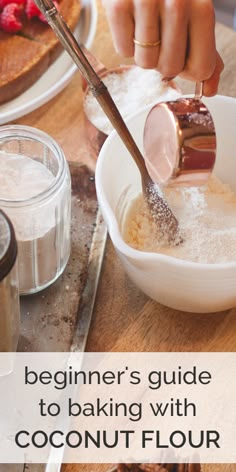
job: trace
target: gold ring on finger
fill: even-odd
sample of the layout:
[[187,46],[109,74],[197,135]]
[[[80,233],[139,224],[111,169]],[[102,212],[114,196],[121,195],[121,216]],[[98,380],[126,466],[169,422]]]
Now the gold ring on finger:
[[133,40],[134,44],[144,48],[149,48],[156,47],[161,44],[161,40],[158,40],[154,42],[143,42],[138,40],[134,38]]

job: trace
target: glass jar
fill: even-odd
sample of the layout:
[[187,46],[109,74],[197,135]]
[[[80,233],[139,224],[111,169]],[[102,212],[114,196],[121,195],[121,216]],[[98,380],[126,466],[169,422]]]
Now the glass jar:
[[9,219],[0,209],[0,352],[15,352],[17,345],[19,336],[20,318],[19,294],[18,287],[18,282],[16,262],[17,256],[17,246],[14,229]]
[[16,125],[0,127],[0,206],[10,218],[14,226],[18,245],[18,261],[20,294],[28,294],[38,292],[53,283],[63,271],[67,263],[70,253],[71,194],[71,180],[68,166],[63,152],[57,143],[47,134],[37,129],[26,126]]

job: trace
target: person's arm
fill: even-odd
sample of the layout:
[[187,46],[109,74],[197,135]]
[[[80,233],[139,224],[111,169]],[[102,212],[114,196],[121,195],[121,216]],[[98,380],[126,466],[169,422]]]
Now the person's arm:
[[117,51],[122,57],[133,57],[137,65],[146,68],[157,68],[165,78],[171,78],[178,75],[183,78],[195,81],[204,81],[204,95],[213,95],[217,93],[218,85],[223,66],[223,62],[216,49],[215,40],[215,14],[212,0],[102,0],[110,27],[114,44]]

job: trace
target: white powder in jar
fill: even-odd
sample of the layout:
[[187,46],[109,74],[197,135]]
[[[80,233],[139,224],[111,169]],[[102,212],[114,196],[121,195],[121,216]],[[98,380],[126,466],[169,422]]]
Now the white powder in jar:
[[70,201],[67,197],[67,190],[59,189],[61,195],[56,194],[34,201],[34,197],[39,197],[53,185],[55,178],[51,171],[41,162],[22,155],[0,152],[0,159],[1,163],[0,170],[0,204],[11,220],[15,230],[18,246],[18,260],[20,293],[30,293],[46,286],[57,277],[64,263],[64,259],[68,259],[70,243],[69,238],[70,218],[65,214],[70,209],[65,202]]
[[174,257],[194,262],[211,264],[220,263],[236,262],[236,196],[227,184],[224,184],[214,176],[211,177],[207,185],[201,187],[177,188],[170,187],[165,189],[165,195],[169,205],[179,222],[180,229],[183,233],[183,242],[178,245],[169,245],[163,244],[159,237],[158,230],[155,224],[151,219],[149,211],[141,195],[133,202],[128,212],[124,227],[123,234],[125,241],[134,248],[142,251],[162,253]]
[[1,163],[0,170],[0,199],[21,200],[25,200],[33,197],[44,191],[52,184],[54,177],[47,167],[36,160],[30,158],[22,155],[8,154],[0,152]]
[[9,201],[11,204],[9,216],[14,226],[18,240],[30,240],[35,237],[35,233],[40,237],[53,226],[53,221],[44,212],[43,219],[39,207],[39,213],[37,216],[37,208],[34,209],[34,220],[29,217],[30,210],[32,212],[31,208],[26,206],[24,211],[22,211],[19,204],[21,203],[24,208],[24,203],[37,196],[49,188],[55,178],[48,168],[38,161],[23,155],[0,153],[1,164],[0,169],[0,200]]
[[[181,95],[178,91],[162,81],[162,76],[158,71],[145,69],[134,66],[119,72],[111,72],[102,79],[119,110],[124,120],[139,109],[147,105],[161,101],[174,100]],[[113,130],[112,126],[102,109],[90,90],[85,97],[84,104],[84,110],[89,120],[100,130],[107,134]]]

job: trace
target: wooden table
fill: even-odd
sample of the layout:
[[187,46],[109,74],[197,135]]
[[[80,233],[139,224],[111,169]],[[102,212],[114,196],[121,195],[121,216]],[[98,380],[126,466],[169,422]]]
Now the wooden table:
[[[110,240],[108,240],[92,323],[87,344],[87,351],[236,351],[236,308],[231,310],[215,314],[206,314],[183,313],[163,306],[151,300],[137,289],[126,275],[115,253]],[[38,127],[53,136],[63,148],[69,161],[76,161],[81,160],[91,168],[95,168],[95,161],[89,153],[88,145],[84,136],[84,124],[83,120],[81,78],[77,72],[73,79],[66,89],[48,103],[32,113],[18,120],[17,123]],[[236,33],[221,24],[216,26],[218,48],[225,62],[225,68],[219,90],[220,94],[236,97]],[[117,65],[122,61],[114,51],[110,35],[100,0],[98,0],[99,15],[96,39],[92,48],[92,52],[109,67]],[[101,465],[78,465],[65,466],[66,472],[99,471],[107,470],[107,466]],[[206,466],[205,470],[219,472],[236,470],[235,465]],[[184,92],[193,92],[194,84],[179,81]]]

